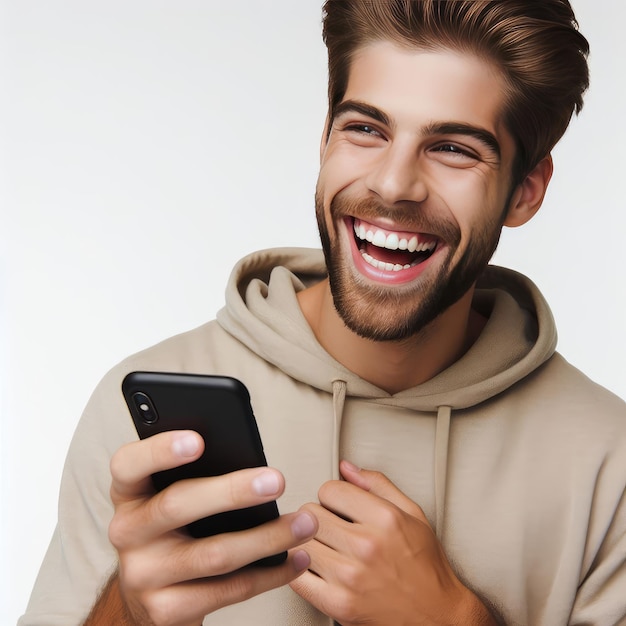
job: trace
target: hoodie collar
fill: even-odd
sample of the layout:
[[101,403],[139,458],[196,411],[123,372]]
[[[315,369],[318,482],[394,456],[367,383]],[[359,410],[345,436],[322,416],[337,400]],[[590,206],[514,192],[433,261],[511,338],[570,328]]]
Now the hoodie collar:
[[259,251],[246,257],[235,266],[226,290],[226,306],[218,313],[217,320],[223,328],[261,357],[297,380],[329,393],[333,393],[333,380],[346,381],[346,395],[375,399],[382,404],[396,405],[423,411],[436,411],[443,405],[458,409],[466,408],[491,398],[516,383],[542,364],[553,354],[556,344],[556,332],[552,315],[547,304],[532,281],[516,272],[490,265],[479,280],[472,306],[488,317],[488,321],[476,342],[458,361],[427,382],[393,395],[361,379],[330,356],[317,341],[300,310],[296,296],[298,291],[322,279],[327,275],[321,250],[291,248]]

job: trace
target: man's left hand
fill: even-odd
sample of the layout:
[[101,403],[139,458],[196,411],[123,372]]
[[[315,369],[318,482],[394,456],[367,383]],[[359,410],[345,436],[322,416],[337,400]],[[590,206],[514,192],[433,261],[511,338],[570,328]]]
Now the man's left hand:
[[319,521],[318,534],[305,547],[312,561],[308,571],[290,583],[293,590],[318,609],[345,626],[361,624],[490,625],[495,623],[486,608],[470,590],[461,583],[454,573],[440,544],[420,507],[406,496],[383,474],[358,468],[343,460],[340,469],[345,481],[328,481],[319,490],[320,505],[312,503],[305,505]]

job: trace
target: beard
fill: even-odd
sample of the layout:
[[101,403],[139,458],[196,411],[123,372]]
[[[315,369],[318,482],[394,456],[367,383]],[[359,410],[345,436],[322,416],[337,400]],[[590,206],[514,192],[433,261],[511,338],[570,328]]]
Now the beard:
[[390,209],[372,199],[361,200],[348,198],[341,193],[334,197],[330,206],[331,219],[335,225],[347,217],[355,216],[365,220],[387,217],[403,225],[403,230],[426,233],[437,236],[448,248],[446,257],[435,272],[426,271],[415,280],[403,285],[379,285],[367,280],[353,266],[350,252],[340,244],[336,228],[331,232],[326,221],[322,196],[318,189],[315,200],[317,221],[335,308],[347,327],[361,337],[376,341],[402,341],[420,333],[434,320],[462,297],[472,286],[488,264],[499,242],[503,219],[486,222],[472,237],[472,245],[465,250],[460,259],[453,264],[453,258],[461,240],[461,232],[457,223],[431,214],[423,206],[416,210],[415,205]]

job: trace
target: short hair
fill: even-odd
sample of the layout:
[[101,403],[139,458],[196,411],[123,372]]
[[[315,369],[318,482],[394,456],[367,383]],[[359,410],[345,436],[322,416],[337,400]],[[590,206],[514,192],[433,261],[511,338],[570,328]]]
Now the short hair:
[[328,50],[329,83],[328,90],[330,120],[346,91],[351,61],[356,50],[365,45],[378,41],[390,41],[409,49],[428,50],[449,49],[463,53],[472,53],[493,63],[502,73],[506,84],[504,124],[515,140],[516,152],[513,168],[513,181],[516,185],[548,154],[565,132],[574,112],[579,113],[583,105],[583,95],[589,85],[589,72],[587,62],[589,43],[579,31],[575,16],[568,0],[326,0],[323,9],[323,38]]

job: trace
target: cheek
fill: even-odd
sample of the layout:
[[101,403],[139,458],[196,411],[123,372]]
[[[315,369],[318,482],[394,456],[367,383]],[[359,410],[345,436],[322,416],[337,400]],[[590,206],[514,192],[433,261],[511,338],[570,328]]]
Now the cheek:
[[329,146],[324,154],[319,173],[317,190],[321,192],[326,207],[336,195],[347,188],[359,186],[367,174],[367,166],[363,158],[359,158],[350,151],[337,146]]
[[463,240],[477,229],[483,230],[487,225],[496,225],[500,220],[506,199],[506,194],[496,185],[479,172],[473,171],[459,171],[457,175],[449,176],[438,185],[439,194],[460,228]]

